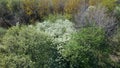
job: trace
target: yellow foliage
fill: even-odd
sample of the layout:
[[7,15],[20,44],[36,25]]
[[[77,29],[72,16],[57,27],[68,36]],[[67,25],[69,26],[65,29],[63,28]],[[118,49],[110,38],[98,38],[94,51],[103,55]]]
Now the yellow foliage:
[[35,0],[22,0],[23,5],[22,6],[22,7],[26,14],[30,16],[31,14],[32,16],[35,4]]
[[115,2],[118,0],[102,0],[101,4],[104,6],[106,6],[109,10],[113,10],[116,5]]
[[80,0],[67,0],[65,4],[64,11],[69,14],[73,13],[77,11],[78,7],[80,4]]
[[7,6],[9,10],[12,10],[11,3],[13,2],[11,0],[7,0]]
[[58,13],[59,12],[60,4],[61,1],[59,0],[52,0],[53,10],[54,12],[52,13]]
[[[23,5],[22,6],[23,9],[25,13],[29,16],[36,15],[40,17],[38,18],[42,18],[47,15],[52,14],[64,14],[72,16],[72,14],[77,13],[79,11],[79,7],[84,4],[84,5],[87,4],[87,6],[85,7],[92,5],[92,6],[96,5],[100,5],[98,4],[108,7],[109,9],[113,9],[115,5],[114,2],[117,0],[22,0]],[[34,18],[33,16],[32,18]]]
[[[22,0],[23,6],[22,7],[26,14],[30,16],[31,15],[35,12],[33,11],[37,9],[37,11],[40,17],[41,17],[48,14],[52,13],[56,14],[60,13],[67,14],[65,13],[70,14],[77,12],[78,8],[80,4],[80,0]],[[62,4],[62,8],[61,6]]]
[[49,9],[49,1],[47,0],[39,0],[38,3],[38,12],[41,17],[45,15],[43,14],[48,14],[50,10]]
[[106,7],[111,10],[116,6],[115,2],[118,0],[89,0],[89,5],[93,5],[91,6],[96,5],[101,5]]
[[89,0],[89,5],[93,6],[94,5],[98,5],[99,4],[101,0]]

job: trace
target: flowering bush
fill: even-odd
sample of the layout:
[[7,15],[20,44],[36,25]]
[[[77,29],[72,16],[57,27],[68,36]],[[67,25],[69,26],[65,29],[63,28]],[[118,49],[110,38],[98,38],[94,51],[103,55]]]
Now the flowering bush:
[[59,42],[64,42],[69,40],[70,39],[70,35],[74,32],[75,32],[75,30],[73,26],[73,23],[68,20],[64,19],[66,20],[58,19],[54,22],[52,22],[48,20],[49,21],[45,21],[41,23],[38,23],[36,26],[37,31],[38,30],[41,30],[50,35],[53,37],[54,37],[54,41]]

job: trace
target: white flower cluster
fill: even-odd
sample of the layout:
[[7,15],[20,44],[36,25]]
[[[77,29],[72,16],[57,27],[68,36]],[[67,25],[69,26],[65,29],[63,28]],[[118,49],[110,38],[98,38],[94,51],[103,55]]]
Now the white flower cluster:
[[73,26],[73,23],[68,20],[57,19],[54,23],[49,21],[45,21],[41,23],[39,23],[36,25],[36,29],[39,30],[41,30],[50,35],[53,37],[54,37],[54,41],[59,42],[64,42],[69,40],[70,39],[70,35],[74,32],[75,32],[75,30]]

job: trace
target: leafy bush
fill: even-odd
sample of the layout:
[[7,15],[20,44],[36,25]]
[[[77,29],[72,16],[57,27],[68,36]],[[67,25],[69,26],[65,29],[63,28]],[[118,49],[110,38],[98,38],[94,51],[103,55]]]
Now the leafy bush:
[[102,0],[101,4],[109,9],[109,11],[113,11],[116,5],[117,5],[116,2],[118,0]]
[[75,28],[72,26],[74,26],[73,23],[68,20],[64,19],[66,20],[61,19],[57,19],[53,22],[49,21],[50,20],[46,21],[42,22],[43,23],[39,23],[36,25],[36,29],[39,30],[41,30],[50,35],[53,37],[54,37],[54,41],[59,42],[64,42],[69,40],[70,39],[70,35],[74,32],[75,32]]
[[103,68],[105,68],[103,67],[107,68],[112,66],[108,64],[110,64],[110,59],[108,57],[109,52],[109,48],[107,47],[109,47],[106,43],[105,37],[105,33],[103,29],[96,27],[86,27],[88,28],[84,28],[80,30],[80,31],[73,35],[73,37],[64,47],[63,45],[63,50],[61,50],[61,53],[65,59],[66,58],[69,62],[70,68],[94,68],[98,67]]
[[[45,33],[37,30],[35,28],[24,26],[15,26],[11,28],[10,28],[5,35],[2,40],[3,45],[5,45],[2,47],[5,47],[5,50],[3,50],[8,52],[6,56],[4,56],[9,58],[11,58],[6,60],[6,62],[11,60],[12,59],[13,59],[14,56],[15,57],[17,58],[13,60],[16,62],[15,64],[17,64],[19,65],[15,65],[14,64],[14,61],[13,64],[11,63],[9,64],[11,64],[15,66],[19,66],[18,67],[22,64],[21,63],[22,62],[26,62],[26,63],[28,66],[30,62],[31,64],[30,60],[31,62],[32,60],[32,65],[33,63],[35,68],[43,67],[47,67],[51,64],[49,64],[50,60],[54,54],[52,53],[55,53],[51,50],[54,50],[55,47],[53,43],[51,38]],[[25,56],[28,56],[28,58],[30,61],[27,61],[27,57]],[[9,56],[11,56],[11,54],[12,54],[13,54],[12,57]],[[23,56],[21,57],[19,58],[19,56]],[[25,58],[25,60],[21,60],[23,59]],[[23,66],[23,68],[25,67],[27,66]],[[18,57],[19,59],[17,59]],[[21,62],[18,62],[20,61],[21,61]]]
[[6,29],[0,27],[0,43],[2,41],[2,37],[5,35],[6,31]]
[[0,67],[5,68],[29,68],[27,67],[32,68],[33,66],[33,64],[30,58],[28,57],[30,56],[22,55],[14,55],[16,54],[5,55],[4,53],[0,53]]
[[120,5],[119,5],[115,7],[114,12],[114,13],[119,25],[120,25],[119,23],[120,19]]
[[111,41],[115,43],[111,45],[113,46],[111,47],[113,47],[118,51],[120,51],[119,49],[120,47],[120,36],[119,32],[120,34],[120,29],[118,28],[116,32],[116,34],[114,34],[111,40],[113,40]]
[[[63,45],[64,44],[70,40],[71,38],[71,34],[75,32],[76,31],[74,27],[73,28],[73,23],[68,20],[64,19],[55,19],[57,20],[53,20],[55,21],[53,22],[49,20],[45,21],[41,23],[38,22],[35,26],[38,31],[43,31],[51,36],[52,36],[52,37],[54,40],[53,39],[54,43],[58,44],[57,45],[57,50],[56,48],[57,52],[55,55],[57,56],[53,57],[56,59],[53,61],[52,62],[51,68],[57,67],[58,68],[64,68],[68,66],[67,62],[62,56],[59,52],[59,49],[60,51]],[[31,27],[35,27],[33,26],[28,26]]]
[[118,0],[89,0],[89,2],[90,6],[101,5],[104,7],[108,8],[110,12],[111,11],[114,10],[115,6],[117,5],[116,2]]
[[66,15],[58,14],[51,14],[49,15],[45,17],[44,16],[44,20],[48,20],[49,21],[54,22],[58,19],[62,19],[63,20],[68,19],[68,20],[72,19],[71,15],[67,14]]
[[116,31],[116,32],[113,36],[109,38],[109,42],[108,42],[110,46],[111,50],[112,53],[111,53],[110,57],[114,63],[114,67],[119,68],[120,67],[119,62],[120,64],[120,30],[119,27]]
[[0,0],[0,10],[1,14],[0,12],[0,17],[3,17],[5,13],[9,12],[8,11],[7,6],[7,1],[1,0]]
[[19,1],[17,0],[1,0],[0,3],[0,21],[1,27],[5,27],[6,28],[10,27],[14,25],[18,22],[18,17],[20,8],[19,5]]

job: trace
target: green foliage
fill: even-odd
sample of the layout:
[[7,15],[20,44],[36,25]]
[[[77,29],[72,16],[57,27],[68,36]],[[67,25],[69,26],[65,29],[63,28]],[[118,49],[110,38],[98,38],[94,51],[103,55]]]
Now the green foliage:
[[[55,19],[53,23],[51,20],[48,20],[41,23],[38,22],[35,26],[38,31],[43,31],[51,36],[52,36],[53,40],[53,42],[57,44],[57,50],[56,48],[57,53],[55,53],[54,59],[56,59],[51,62],[51,68],[66,68],[68,66],[66,60],[61,56],[63,55],[59,54],[59,49],[60,51],[64,43],[68,42],[71,38],[71,34],[75,32],[76,31],[73,25],[74,25],[72,22],[66,19],[56,19],[56,21]],[[31,25],[30,25],[29,27],[35,27]]]
[[[120,5],[119,5],[115,7],[114,12],[116,18],[118,22],[120,21]],[[119,24],[120,26],[120,23],[117,24]]]
[[0,43],[2,40],[2,38],[6,32],[6,29],[5,29],[1,27],[0,28]]
[[[116,0],[0,0],[0,23],[2,26],[15,24],[19,21],[20,25],[22,23],[21,22],[29,24],[36,23],[35,25],[27,25],[29,26],[18,25],[8,29],[8,30],[1,28],[0,29],[0,67],[3,68],[119,68],[119,57],[120,55],[118,55],[120,50],[120,31],[119,29],[115,35],[114,35],[110,32],[114,32],[113,31],[116,26],[115,20],[117,20],[112,16],[111,15],[113,14],[108,14],[108,9],[111,13],[115,8],[114,14],[115,12],[115,15],[118,20],[116,21],[119,21],[120,15],[120,7],[115,5]],[[77,15],[75,17],[76,27],[80,27],[80,31],[77,32],[77,29],[74,28],[74,24],[69,20],[73,20],[73,15]],[[108,41],[108,34],[113,37],[109,38],[112,39]],[[113,55],[117,53],[117,61],[113,60],[116,59],[116,55]],[[44,21],[42,22],[34,22],[36,21]],[[96,25],[97,26],[92,26],[92,25]],[[111,54],[111,52],[114,53],[114,54]],[[110,58],[112,55],[112,59]]]
[[[117,33],[113,36],[112,40],[114,43],[115,49],[117,49],[117,51],[120,51],[119,49],[120,47],[120,29],[119,29],[115,32]],[[112,45],[113,45],[113,44],[112,43]]]
[[106,45],[105,40],[105,34],[104,30],[100,29],[102,28],[92,27],[86,27],[88,28],[84,28],[82,29],[74,35],[73,34],[73,38],[64,46],[63,45],[63,50],[61,50],[61,53],[63,56],[64,57],[68,60],[70,64],[70,68],[94,68],[98,67],[103,68],[112,67],[109,64],[110,61],[108,57],[109,50],[108,47],[107,49],[108,45]]
[[116,5],[117,0],[89,0],[89,4],[93,6],[94,5],[102,5],[104,7],[108,8],[109,11],[115,10],[114,9],[117,4]]
[[3,17],[3,13],[4,15],[6,11],[7,13],[8,10],[6,4],[7,6],[7,2],[4,0],[0,0],[0,17]]
[[120,67],[119,62],[120,64],[120,28],[118,26],[118,29],[117,29],[115,34],[111,37],[109,39],[109,44],[111,49],[111,53],[112,52],[110,56],[112,60],[114,63],[114,67],[119,68]]
[[101,4],[109,9],[109,11],[113,11],[116,5],[117,5],[116,2],[118,0],[101,0]]
[[[38,32],[35,28],[24,26],[15,26],[11,28],[10,28],[5,35],[2,40],[3,44],[5,48],[5,51],[9,52],[8,53],[7,57],[9,58],[10,57],[10,59],[7,59],[7,61],[9,61],[14,58],[11,58],[13,57],[17,57],[16,58],[14,61],[20,65],[22,64],[18,62],[21,61],[21,60],[24,62],[28,61],[27,60],[27,58],[26,56],[30,57],[29,58],[29,60],[31,60],[34,65],[35,68],[44,67],[48,67],[49,65],[50,60],[52,57],[54,52],[51,51],[54,50],[54,46],[55,47],[53,43],[52,44],[52,40],[46,33],[39,31]],[[29,63],[26,65],[30,65],[28,64],[31,63],[30,61],[26,62]],[[18,65],[14,65],[14,63],[13,62],[13,65],[16,66]],[[19,56],[22,56],[20,59]],[[23,59],[25,58],[26,60],[22,60]],[[26,68],[26,66],[23,66],[23,68],[25,67]],[[9,56],[11,56],[12,55],[12,57],[11,57]]]
[[19,10],[20,6],[20,1],[18,0],[2,0],[0,1],[1,5],[1,6],[5,6],[2,8],[7,8],[5,9],[11,11],[9,12],[14,12],[18,10]]
[[10,11],[16,13],[14,12],[18,13],[20,9],[20,0],[8,0],[7,2],[7,6]]
[[70,35],[74,32],[75,32],[74,24],[70,21],[66,19],[65,20],[63,19],[58,19],[54,20],[54,22],[51,22],[51,19],[50,21],[48,20],[41,23],[38,22],[35,27],[36,27],[37,30],[41,30],[48,34],[54,38],[54,41],[59,42],[65,42],[69,40],[70,39]]
[[48,20],[52,22],[54,22],[58,19],[66,20],[65,19],[71,20],[72,18],[73,17],[69,14],[61,15],[63,14],[51,14],[49,15],[44,17],[44,20]]
[[30,56],[24,55],[18,55],[12,54],[8,55],[0,54],[0,67],[3,68],[29,68],[27,67],[32,68],[33,64],[33,63],[29,57]]

